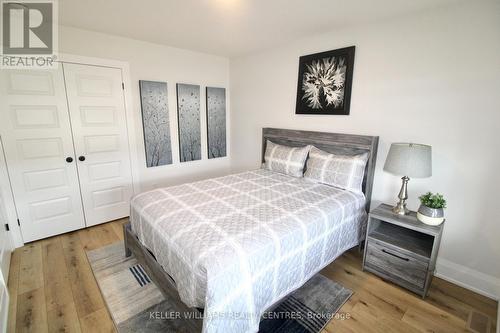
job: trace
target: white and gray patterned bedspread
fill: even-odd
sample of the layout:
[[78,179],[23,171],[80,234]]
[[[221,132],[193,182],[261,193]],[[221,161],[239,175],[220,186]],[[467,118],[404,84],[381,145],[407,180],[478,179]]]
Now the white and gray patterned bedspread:
[[208,180],[145,192],[134,197],[131,204],[131,227],[140,240],[155,256],[164,269],[175,280],[179,294],[184,303],[191,307],[204,307],[203,332],[257,332],[261,315],[266,309],[303,284],[311,277],[345,251],[356,245],[363,235],[366,218],[364,207],[365,199],[363,195],[265,170],[257,170]]

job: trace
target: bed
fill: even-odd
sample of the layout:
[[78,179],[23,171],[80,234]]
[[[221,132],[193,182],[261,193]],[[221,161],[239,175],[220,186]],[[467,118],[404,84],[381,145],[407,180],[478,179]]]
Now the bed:
[[180,311],[185,313],[186,321],[192,331],[217,332],[254,332],[258,330],[259,320],[264,311],[272,307],[287,295],[301,286],[320,270],[344,252],[360,243],[364,234],[366,215],[369,208],[378,137],[329,133],[263,128],[263,153],[268,139],[275,143],[291,146],[313,145],[325,151],[352,155],[368,152],[369,156],[363,183],[363,193],[356,193],[262,169],[141,193],[132,199],[130,223],[124,227],[126,255],[134,254],[164,294],[177,304]]

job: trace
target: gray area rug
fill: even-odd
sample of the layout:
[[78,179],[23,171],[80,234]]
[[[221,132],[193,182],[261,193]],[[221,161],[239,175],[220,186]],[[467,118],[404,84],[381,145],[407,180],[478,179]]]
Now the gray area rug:
[[[116,327],[119,333],[138,332],[189,332],[184,328],[182,319],[167,315],[176,311],[174,307],[161,293],[134,257],[125,258],[123,243],[119,242],[108,246],[87,252],[87,256],[100,289]],[[318,273],[303,286],[265,314],[260,324],[259,332],[284,332],[297,333],[308,332],[315,333],[320,331],[352,295],[352,291]]]

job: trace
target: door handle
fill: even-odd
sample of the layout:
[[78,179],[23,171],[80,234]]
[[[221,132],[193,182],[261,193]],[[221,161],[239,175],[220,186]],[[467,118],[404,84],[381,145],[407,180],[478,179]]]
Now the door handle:
[[67,163],[69,163],[73,162],[73,158],[71,157],[67,157],[66,160]]
[[79,158],[79,161],[83,161],[81,162],[85,161],[85,156],[79,156],[78,160]]
[[382,249],[382,253],[383,252],[387,254],[397,258],[405,261],[409,261],[409,258],[406,258],[390,252],[384,249]]

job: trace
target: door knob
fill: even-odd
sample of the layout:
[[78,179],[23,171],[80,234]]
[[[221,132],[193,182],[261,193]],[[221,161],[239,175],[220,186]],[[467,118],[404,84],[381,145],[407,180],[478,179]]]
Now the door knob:
[[73,158],[71,157],[67,157],[66,160],[66,162],[70,163],[73,162]]
[[79,161],[83,161],[81,162],[85,161],[85,156],[79,156],[78,160],[79,158]]

